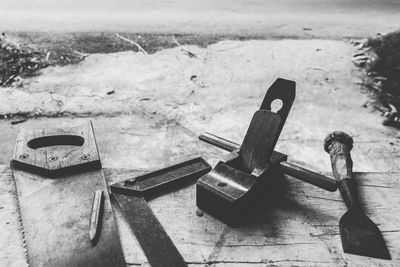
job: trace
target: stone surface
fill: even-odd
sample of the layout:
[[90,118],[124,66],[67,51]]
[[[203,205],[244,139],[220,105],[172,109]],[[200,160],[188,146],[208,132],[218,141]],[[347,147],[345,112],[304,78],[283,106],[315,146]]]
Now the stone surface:
[[25,80],[22,88],[0,88],[0,114],[32,113],[53,118],[31,119],[22,124],[10,125],[13,119],[0,121],[2,132],[0,147],[0,163],[7,164],[11,156],[18,127],[62,127],[80,123],[88,118],[93,119],[96,136],[104,166],[133,168],[138,169],[165,166],[190,157],[201,155],[207,159],[226,153],[196,140],[200,132],[207,131],[240,143],[245,133],[253,114],[261,103],[267,89],[278,76],[297,81],[297,97],[277,145],[280,151],[289,155],[289,160],[315,170],[330,171],[329,156],[323,151],[322,140],[332,130],[343,130],[352,135],[355,142],[353,151],[354,167],[356,171],[399,171],[398,163],[400,136],[398,131],[381,125],[381,116],[361,106],[368,100],[368,96],[360,92],[360,85],[353,82],[360,75],[350,60],[355,49],[352,45],[339,41],[309,40],[281,40],[277,41],[223,41],[205,48],[186,47],[199,57],[190,57],[179,48],[167,49],[148,56],[133,52],[90,55],[86,60],[77,65],[44,69],[41,76]]

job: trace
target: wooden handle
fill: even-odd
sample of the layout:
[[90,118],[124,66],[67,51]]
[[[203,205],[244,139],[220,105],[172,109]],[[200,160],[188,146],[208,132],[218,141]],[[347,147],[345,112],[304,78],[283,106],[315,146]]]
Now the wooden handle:
[[240,146],[239,144],[228,140],[217,136],[210,133],[204,132],[206,133],[202,133],[199,137],[200,140],[220,148],[222,149],[230,152],[236,149],[240,148]]
[[81,172],[95,169],[97,170],[101,168],[101,164],[93,129],[92,123],[89,121],[81,125],[67,129],[62,128],[30,129],[21,128],[18,134],[13,156],[12,163],[14,167],[37,173],[43,176],[54,178],[75,172]]
[[[280,162],[279,167],[281,171],[295,178],[311,184],[323,189],[333,192],[337,189],[336,181],[323,175],[306,169],[288,162]],[[213,145],[230,152],[236,149],[240,148],[240,145],[231,141],[225,139],[209,133],[202,133],[199,137],[199,139],[205,142]]]
[[334,178],[338,181],[345,179],[351,179],[352,175],[352,169],[353,163],[351,157],[350,152],[352,148],[353,142],[352,138],[347,134],[343,132],[336,131],[331,133],[325,138],[324,143],[324,147],[326,152],[330,154],[331,161]]
[[301,167],[296,165],[289,162],[283,161],[284,162],[280,162],[279,167],[284,173],[298,179],[318,187],[326,190],[332,192],[336,191],[337,187],[336,181],[334,179],[326,177],[326,176],[321,174]]
[[326,152],[330,154],[330,156],[333,174],[338,183],[339,190],[346,205],[349,209],[359,209],[360,207],[356,185],[352,178],[353,174],[352,170],[353,164],[351,157],[350,152],[353,146],[353,140],[347,133],[336,131],[331,133],[325,138],[324,143],[324,147]]

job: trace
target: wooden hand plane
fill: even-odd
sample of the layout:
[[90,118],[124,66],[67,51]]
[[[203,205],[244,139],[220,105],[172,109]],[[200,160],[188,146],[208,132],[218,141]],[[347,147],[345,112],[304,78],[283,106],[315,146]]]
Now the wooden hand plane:
[[[287,156],[278,152],[274,152],[274,148],[285,122],[295,98],[295,82],[283,79],[277,79],[267,92],[265,97],[259,110],[255,112],[245,137],[241,146],[230,153],[225,161],[221,161],[214,167],[212,171],[199,179],[197,183],[197,206],[204,211],[215,217],[216,217],[227,223],[232,225],[236,224],[244,213],[260,199],[265,192],[266,187],[270,178],[276,176],[284,174],[276,167],[280,162],[286,160]],[[271,110],[271,103],[277,99],[282,101],[282,106],[279,110],[275,112]]]

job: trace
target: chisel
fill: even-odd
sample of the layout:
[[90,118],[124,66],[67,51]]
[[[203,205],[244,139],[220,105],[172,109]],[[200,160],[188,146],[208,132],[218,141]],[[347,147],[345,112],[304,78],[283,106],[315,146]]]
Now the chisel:
[[348,210],[340,219],[339,226],[343,249],[345,252],[358,255],[386,259],[391,259],[388,249],[380,231],[376,225],[367,217],[362,209],[358,196],[356,185],[353,179],[353,174],[352,170],[353,164],[350,153],[353,145],[353,140],[349,135],[343,132],[336,131],[329,134],[324,141],[325,152],[329,153],[332,165],[333,175],[337,181],[340,192]]

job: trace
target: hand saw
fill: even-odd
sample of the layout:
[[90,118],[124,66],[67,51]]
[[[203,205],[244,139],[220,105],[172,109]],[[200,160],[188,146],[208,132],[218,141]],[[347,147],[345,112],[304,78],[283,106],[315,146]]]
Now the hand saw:
[[[83,125],[69,129],[41,129],[35,130],[21,129],[18,134],[11,164],[14,179],[18,194],[18,198],[21,221],[24,232],[24,240],[27,250],[28,262],[30,266],[125,266],[125,262],[121,247],[117,230],[113,215],[110,201],[91,122],[90,121]],[[99,233],[97,242],[92,244],[89,232],[93,200],[93,195],[96,190],[102,190],[104,194],[102,217],[99,221]]]
[[148,260],[152,267],[172,266],[171,267],[187,266],[184,260],[177,249],[148,205],[146,199],[153,198],[161,194],[175,190],[189,184],[197,179],[211,170],[211,166],[202,158],[197,158],[141,176],[133,178],[117,183],[111,185],[112,195],[115,199],[130,227],[136,237]]

